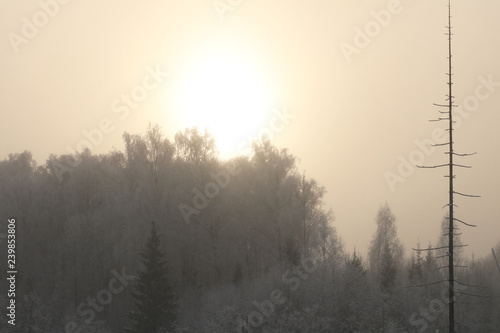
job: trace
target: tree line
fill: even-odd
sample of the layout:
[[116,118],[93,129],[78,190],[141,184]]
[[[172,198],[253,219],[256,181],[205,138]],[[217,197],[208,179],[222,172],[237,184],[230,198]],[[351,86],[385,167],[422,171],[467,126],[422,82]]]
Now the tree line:
[[[165,265],[163,280],[176,299],[172,304],[168,332],[427,332],[446,327],[445,285],[429,283],[443,280],[442,255],[428,251],[406,252],[397,235],[397,221],[388,204],[382,205],[375,215],[376,229],[366,259],[346,249],[335,229],[333,212],[324,206],[325,187],[298,170],[296,157],[287,150],[277,148],[267,139],[253,143],[252,156],[238,156],[228,160],[219,160],[214,138],[209,132],[193,128],[177,133],[173,140],[166,138],[158,125],[151,125],[144,134],[123,134],[124,149],[94,156],[88,149],[77,155],[51,155],[44,165],[38,165],[29,152],[11,154],[0,163],[0,204],[4,219],[14,216],[17,220],[18,296],[18,324],[11,332],[63,332],[69,328],[75,332],[121,332],[126,328],[133,331],[133,325],[155,307],[137,306],[147,288],[148,274],[148,252]],[[456,278],[465,284],[485,286],[480,299],[469,297],[466,289],[458,302],[456,317],[465,332],[500,331],[500,274],[493,256],[467,258],[462,254],[459,258],[462,267]],[[151,237],[158,239],[156,247],[151,247]],[[500,242],[495,251],[500,254]]]

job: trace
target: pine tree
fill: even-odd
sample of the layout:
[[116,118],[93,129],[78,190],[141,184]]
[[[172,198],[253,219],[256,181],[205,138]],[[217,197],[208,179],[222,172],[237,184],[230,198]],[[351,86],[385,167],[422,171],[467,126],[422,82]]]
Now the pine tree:
[[430,276],[438,266],[437,261],[432,251],[430,250],[433,248],[432,243],[429,242],[425,258],[423,262],[423,266],[424,276],[425,277],[427,282],[429,282],[428,280]]
[[138,278],[134,287],[134,294],[136,310],[130,312],[129,316],[134,322],[134,327],[133,331],[139,333],[154,333],[170,329],[177,318],[175,313],[176,303],[176,297],[168,280],[168,269],[164,254],[160,248],[160,237],[157,233],[155,222],[152,222],[151,233],[147,241],[145,250],[141,254],[143,264],[145,268],[137,274]]
[[347,261],[347,268],[351,269],[358,273],[360,275],[364,276],[365,274],[366,273],[362,263],[361,259],[359,255],[357,255],[356,250],[354,250],[352,258],[349,258]]

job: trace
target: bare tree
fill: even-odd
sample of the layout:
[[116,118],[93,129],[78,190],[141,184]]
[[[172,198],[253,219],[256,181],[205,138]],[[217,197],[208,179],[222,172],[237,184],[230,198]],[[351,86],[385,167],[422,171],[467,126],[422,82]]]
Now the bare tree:
[[[454,283],[462,283],[455,278],[455,268],[457,266],[454,260],[454,250],[467,245],[454,244],[454,241],[459,233],[457,233],[458,228],[455,226],[455,222],[471,227],[477,226],[456,218],[454,209],[458,206],[455,203],[455,195],[467,197],[478,197],[480,196],[467,194],[455,191],[454,185],[455,173],[455,167],[462,168],[471,168],[470,166],[454,163],[454,157],[467,157],[477,153],[468,153],[462,154],[455,152],[454,148],[453,133],[454,129],[453,110],[458,106],[454,104],[454,98],[452,90],[453,83],[452,80],[452,37],[451,14],[451,0],[448,1],[448,23],[446,36],[448,36],[448,92],[446,100],[448,104],[434,104],[435,106],[447,108],[446,111],[439,111],[440,115],[438,118],[430,121],[447,121],[447,129],[449,137],[447,142],[436,144],[433,146],[441,146],[448,147],[447,155],[449,159],[448,163],[431,166],[417,166],[421,168],[439,168],[443,167],[448,168],[448,174],[444,176],[449,179],[449,202],[443,207],[448,207],[448,212],[446,218],[448,221],[448,231],[443,235],[448,237],[448,245],[425,249],[428,251],[447,249],[447,253],[442,257],[448,257],[448,264],[440,267],[448,269],[448,275],[449,293],[448,297],[449,307],[449,333],[455,333],[455,294],[462,293],[455,290]],[[426,251],[419,249],[413,249],[417,251]],[[441,283],[446,281],[437,281]]]

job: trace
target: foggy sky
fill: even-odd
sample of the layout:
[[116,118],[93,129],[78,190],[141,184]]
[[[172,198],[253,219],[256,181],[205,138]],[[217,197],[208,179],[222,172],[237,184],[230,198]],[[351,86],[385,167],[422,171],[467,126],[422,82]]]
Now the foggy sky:
[[[226,45],[251,53],[272,88],[272,105],[285,105],[296,118],[272,140],[278,147],[286,147],[300,159],[300,168],[327,188],[326,204],[336,215],[335,225],[348,250],[355,248],[364,255],[375,228],[374,218],[380,205],[387,201],[396,215],[400,239],[408,249],[419,240],[424,246],[437,240],[447,198],[446,170],[403,170],[406,176],[391,189],[385,177],[387,171],[397,175],[402,160],[424,155],[423,165],[446,163],[445,148],[426,155],[416,143],[431,139],[434,129],[447,125],[427,121],[439,115],[432,103],[446,103],[447,41],[444,34],[447,21],[447,1],[340,1],[243,0],[220,18],[211,0],[155,1],[69,1],[52,10],[53,17],[16,48],[9,38],[10,32],[22,36],[23,17],[31,21],[47,1],[36,2],[1,1],[0,6],[0,61],[2,65],[0,109],[2,113],[0,159],[14,152],[31,151],[41,165],[51,154],[66,154],[85,138],[82,132],[97,128],[104,117],[111,120],[114,126],[92,150],[94,154],[105,153],[114,148],[123,149],[122,132],[143,133],[149,122],[158,123],[170,139],[182,129],[176,122],[176,85],[192,65],[191,60],[214,40],[224,40]],[[456,191],[482,195],[480,199],[458,199],[457,217],[480,226],[474,229],[463,228],[462,240],[470,245],[466,254],[486,255],[500,239],[500,185],[499,130],[500,85],[479,88],[482,78],[500,83],[499,2],[495,0],[461,1],[453,3],[454,94],[458,105],[479,92],[482,97],[475,111],[468,112],[456,132],[456,152],[479,152],[462,163],[474,166],[469,170],[457,170]],[[143,79],[149,69],[158,67],[169,76],[123,119],[111,109],[113,102]],[[381,28],[360,47],[358,31],[377,24]],[[395,9],[385,27],[378,23],[374,14],[389,8]],[[340,46],[348,44],[358,51],[347,57]]]

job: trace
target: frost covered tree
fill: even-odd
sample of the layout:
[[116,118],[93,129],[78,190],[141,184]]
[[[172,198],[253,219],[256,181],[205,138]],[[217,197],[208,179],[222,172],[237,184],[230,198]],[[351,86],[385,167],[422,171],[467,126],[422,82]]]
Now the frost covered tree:
[[397,237],[396,219],[387,203],[379,209],[376,220],[377,225],[377,229],[371,242],[369,250],[369,265],[370,271],[376,283],[384,289],[388,288],[394,285],[397,273],[402,264],[404,251],[401,243]]

